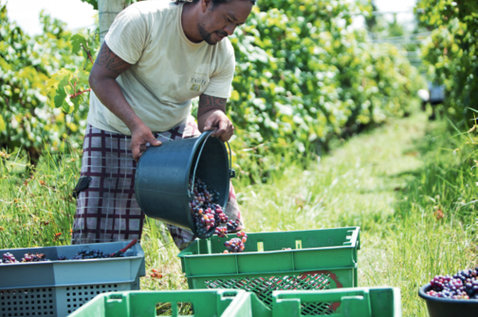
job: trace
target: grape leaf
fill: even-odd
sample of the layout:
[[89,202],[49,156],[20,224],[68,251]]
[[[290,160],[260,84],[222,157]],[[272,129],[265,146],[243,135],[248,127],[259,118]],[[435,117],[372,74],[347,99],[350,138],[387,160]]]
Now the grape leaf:
[[87,47],[86,44],[86,40],[84,36],[80,34],[74,34],[70,39],[70,40],[72,47],[72,53],[76,54],[82,49],[81,45],[85,46],[83,47]]
[[54,98],[54,103],[56,108],[61,108],[67,96],[67,94],[63,86],[59,86],[56,90],[56,95]]

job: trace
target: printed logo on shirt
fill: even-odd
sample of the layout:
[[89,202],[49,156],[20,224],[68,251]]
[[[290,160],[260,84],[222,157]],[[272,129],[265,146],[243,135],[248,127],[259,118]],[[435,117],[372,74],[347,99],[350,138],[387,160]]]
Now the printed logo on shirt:
[[190,87],[190,90],[195,91],[204,91],[208,82],[208,78],[207,74],[202,73],[198,73],[196,72],[189,80],[188,82]]

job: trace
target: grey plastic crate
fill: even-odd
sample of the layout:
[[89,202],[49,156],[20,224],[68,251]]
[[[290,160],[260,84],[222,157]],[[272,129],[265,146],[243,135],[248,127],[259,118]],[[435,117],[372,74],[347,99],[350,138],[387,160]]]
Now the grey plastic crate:
[[139,290],[139,277],[145,275],[144,251],[138,243],[131,248],[125,253],[125,257],[81,260],[70,260],[60,261],[56,260],[60,256],[71,258],[81,250],[91,250],[96,249],[109,253],[113,253],[125,247],[129,241],[119,242],[36,248],[12,249],[0,250],[0,255],[6,252],[11,252],[19,261],[27,253],[44,253],[51,261],[31,263],[5,264],[0,264],[0,317],[29,316],[48,316],[59,317],[66,316],[100,293],[133,290]]

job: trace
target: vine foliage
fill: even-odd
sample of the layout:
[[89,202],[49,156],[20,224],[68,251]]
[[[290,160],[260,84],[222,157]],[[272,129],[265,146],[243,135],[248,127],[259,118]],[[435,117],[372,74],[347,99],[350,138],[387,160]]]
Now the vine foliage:
[[478,88],[478,2],[461,0],[421,0],[417,3],[416,12],[420,18],[420,23],[433,30],[430,40],[423,47],[423,58],[429,74],[435,81],[446,86],[446,92],[445,107],[449,116],[453,118],[456,125],[468,128],[473,125],[478,114],[478,96],[476,92]]
[[0,147],[11,151],[18,148],[26,150],[34,158],[38,158],[46,143],[53,149],[59,149],[68,135],[77,132],[86,114],[87,108],[85,107],[88,89],[87,78],[91,65],[83,62],[82,53],[85,57],[86,52],[80,53],[81,46],[91,51],[96,48],[94,38],[85,33],[80,33],[73,35],[65,29],[65,24],[42,13],[40,18],[43,29],[43,34],[32,38],[26,34],[14,23],[8,21],[6,5],[2,5],[0,9],[0,70]]

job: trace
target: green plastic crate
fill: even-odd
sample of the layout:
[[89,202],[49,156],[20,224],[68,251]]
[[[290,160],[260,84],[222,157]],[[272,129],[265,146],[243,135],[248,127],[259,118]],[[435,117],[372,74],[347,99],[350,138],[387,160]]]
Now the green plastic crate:
[[213,316],[234,317],[252,317],[252,311],[250,305],[251,300],[246,292],[241,290],[188,290],[184,291],[134,291],[118,293],[110,293],[99,295],[69,316],[72,317],[130,317],[177,316],[192,315],[196,317],[209,317]]
[[[133,291],[103,294],[99,295],[69,316],[74,317],[120,317],[187,316],[204,317],[216,316],[229,317],[297,317],[325,315],[335,317],[401,317],[400,292],[398,288],[374,287],[372,288],[348,288],[314,291],[274,291],[272,296],[273,300],[272,309],[268,308],[257,298],[256,294],[239,290],[198,290],[176,291]],[[181,311],[178,306],[183,308]]]
[[295,317],[324,315],[336,317],[401,317],[400,291],[398,288],[386,287],[373,287],[369,288],[347,288],[322,291],[273,291],[272,317]]
[[198,239],[186,249],[179,253],[183,270],[187,278],[190,289],[242,289],[253,292],[270,308],[272,304],[272,290],[318,290],[357,286],[357,252],[360,246],[359,227],[281,232],[249,233],[244,252],[224,254],[224,242],[232,237],[226,238],[213,237],[209,239]]

